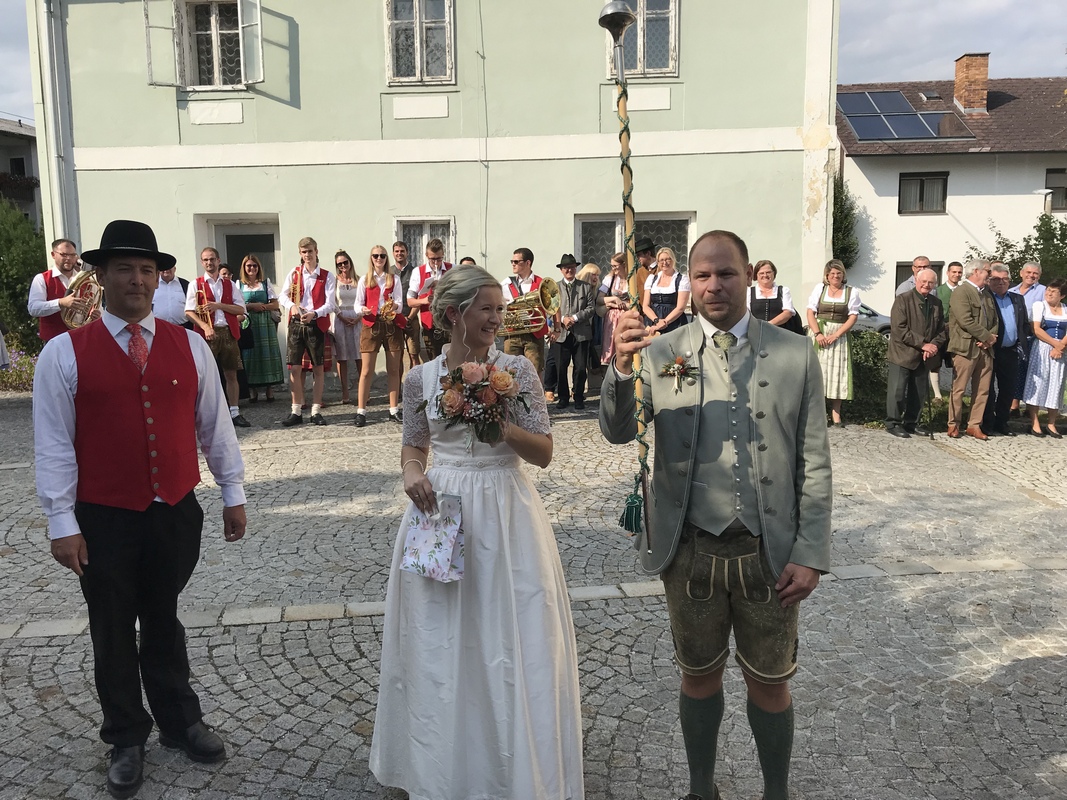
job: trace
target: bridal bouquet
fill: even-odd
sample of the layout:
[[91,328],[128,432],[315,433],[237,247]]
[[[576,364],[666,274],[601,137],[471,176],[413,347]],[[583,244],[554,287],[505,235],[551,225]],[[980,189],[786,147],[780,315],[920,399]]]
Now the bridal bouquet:
[[[529,410],[526,392],[520,392],[515,370],[500,368],[491,363],[466,362],[442,377],[440,381],[442,390],[433,401],[439,416],[449,428],[461,423],[468,425],[468,449],[474,445],[470,433],[481,442],[493,444],[501,440],[503,424],[515,413],[518,404]],[[428,404],[425,400],[418,409],[423,411]]]

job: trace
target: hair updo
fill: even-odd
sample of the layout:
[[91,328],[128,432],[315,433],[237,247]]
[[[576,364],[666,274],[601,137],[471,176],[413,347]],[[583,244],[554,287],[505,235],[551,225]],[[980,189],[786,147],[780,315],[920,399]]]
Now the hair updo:
[[486,287],[500,288],[500,283],[483,268],[475,266],[468,266],[461,269],[454,268],[445,273],[434,288],[431,306],[434,324],[441,329],[451,331],[454,327],[446,315],[447,307],[455,307],[461,315],[472,305],[479,291]]

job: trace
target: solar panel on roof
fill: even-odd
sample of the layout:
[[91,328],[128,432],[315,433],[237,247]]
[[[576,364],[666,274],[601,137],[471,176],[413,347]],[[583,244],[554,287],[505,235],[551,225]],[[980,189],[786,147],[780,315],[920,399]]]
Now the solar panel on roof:
[[851,93],[838,94],[837,99],[838,106],[843,113],[847,115],[854,114],[877,113],[877,110],[867,94],[863,92]]
[[898,138],[903,139],[931,138],[935,136],[923,121],[918,114],[900,114],[888,115],[884,117]]
[[896,138],[884,119],[878,115],[861,115],[857,116],[845,116],[855,132],[858,139],[862,141],[867,140],[873,140],[892,139]]
[[869,92],[868,95],[878,110],[883,113],[904,113],[913,112],[914,110],[910,103],[900,91],[889,91],[887,92]]

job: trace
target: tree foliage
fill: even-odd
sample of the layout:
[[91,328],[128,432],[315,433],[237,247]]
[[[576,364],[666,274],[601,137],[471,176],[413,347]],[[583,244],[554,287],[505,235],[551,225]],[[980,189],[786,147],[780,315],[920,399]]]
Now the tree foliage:
[[847,270],[851,269],[860,255],[860,245],[856,233],[857,203],[842,175],[838,173],[835,177],[832,228],[832,245],[833,257],[842,261]]
[[973,244],[968,244],[967,257],[1003,261],[1011,269],[1013,280],[1017,280],[1019,271],[1023,264],[1031,261],[1038,262],[1042,268],[1042,283],[1053,277],[1067,277],[1067,222],[1050,214],[1042,214],[1038,219],[1033,232],[1017,242],[1008,238],[990,220],[989,228],[994,237],[993,252],[988,252]]
[[44,257],[47,251],[43,235],[37,232],[33,225],[13,203],[0,197],[0,317],[10,329],[8,340],[13,347],[31,353],[37,353],[41,348],[36,322],[27,311],[28,290],[34,275],[41,271]]

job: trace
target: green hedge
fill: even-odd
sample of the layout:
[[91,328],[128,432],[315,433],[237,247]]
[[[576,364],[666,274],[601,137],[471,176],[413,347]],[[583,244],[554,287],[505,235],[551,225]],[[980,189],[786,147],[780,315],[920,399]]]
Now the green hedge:
[[843,415],[846,420],[855,423],[865,423],[885,420],[887,384],[887,340],[875,331],[864,330],[849,334],[853,373],[853,401],[843,403]]

